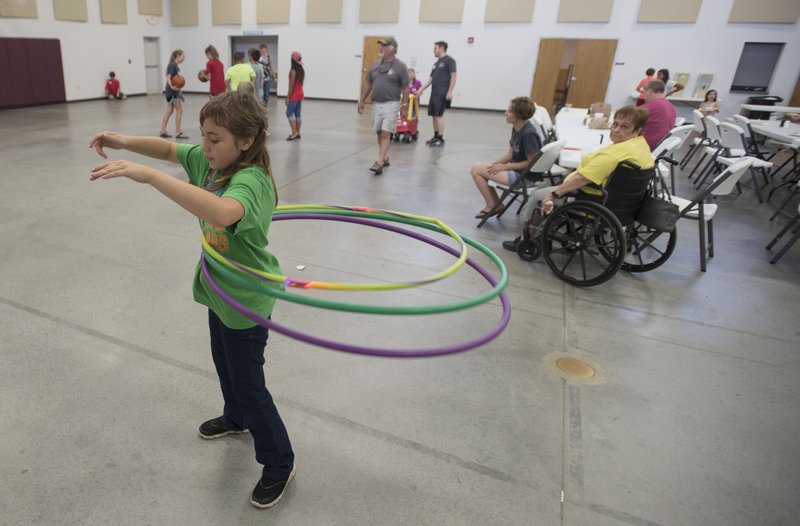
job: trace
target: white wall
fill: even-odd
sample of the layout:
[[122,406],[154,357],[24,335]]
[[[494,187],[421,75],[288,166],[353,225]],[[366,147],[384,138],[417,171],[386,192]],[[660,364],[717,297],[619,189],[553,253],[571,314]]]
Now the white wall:
[[[398,24],[362,24],[358,22],[359,0],[345,0],[341,24],[305,24],[305,0],[292,0],[290,24],[262,26],[255,25],[256,0],[242,0],[243,26],[212,26],[210,1],[200,1],[199,27],[169,27],[169,1],[164,2],[165,15],[152,27],[137,13],[136,0],[128,0],[128,26],[100,24],[98,1],[88,0],[90,23],[54,22],[50,0],[39,0],[40,20],[0,19],[0,33],[4,36],[61,38],[68,100],[99,97],[107,71],[114,68],[128,93],[144,93],[142,36],[161,36],[162,70],[173,47],[185,49],[187,57],[183,67],[189,91],[207,91],[193,73],[205,66],[204,48],[213,43],[229,66],[230,36],[241,36],[244,31],[261,30],[266,35],[278,35],[281,54],[274,56],[280,77],[278,92],[285,95],[290,51],[302,51],[307,72],[306,96],[356,101],[359,91],[363,36],[394,35],[399,43],[399,58],[416,68],[424,80],[433,62],[432,45],[435,40],[446,40],[460,70],[454,103],[457,107],[504,110],[510,97],[530,94],[540,38],[590,38],[619,39],[606,99],[616,107],[629,102],[628,96],[648,66],[692,73],[688,88],[693,88],[697,73],[714,73],[714,85],[723,100],[723,114],[735,113],[747,95],[728,93],[744,41],[787,42],[774,76],[770,93],[789,98],[800,73],[800,35],[797,24],[730,24],[726,22],[733,0],[704,0],[697,24],[637,24],[640,0],[616,0],[609,24],[557,24],[558,0],[537,0],[532,24],[484,24],[485,0],[466,0],[463,21],[459,24],[419,24],[420,0],[402,0]],[[467,44],[468,35],[476,38],[474,44]]]
[[[144,72],[144,37],[159,37],[163,56],[168,33],[168,26],[162,18],[154,25],[147,24],[144,16],[138,14],[137,0],[127,0],[128,24],[101,24],[99,1],[91,0],[87,1],[88,22],[56,21],[54,17],[52,0],[38,0],[38,19],[0,18],[0,34],[4,37],[27,38],[55,38],[60,40],[65,84],[66,97],[68,101],[104,97],[104,86],[108,72],[113,70],[121,83],[122,91],[126,93],[146,93],[146,82]],[[162,58],[165,69],[169,56]]]

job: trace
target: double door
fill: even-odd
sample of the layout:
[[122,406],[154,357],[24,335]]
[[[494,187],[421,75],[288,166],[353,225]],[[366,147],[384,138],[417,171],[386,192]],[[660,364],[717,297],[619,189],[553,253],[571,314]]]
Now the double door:
[[592,103],[604,101],[617,47],[617,40],[598,40],[542,39],[540,44],[531,96],[538,104],[546,107],[552,116],[562,107],[567,104],[577,107],[589,108]]

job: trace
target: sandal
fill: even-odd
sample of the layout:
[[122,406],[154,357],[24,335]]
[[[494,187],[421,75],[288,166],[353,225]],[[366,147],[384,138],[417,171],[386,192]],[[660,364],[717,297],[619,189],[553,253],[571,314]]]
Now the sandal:
[[159,137],[164,138],[170,138],[173,136],[165,132],[159,134]]
[[491,210],[482,210],[477,214],[475,216],[476,219],[483,219],[487,218],[501,214],[506,210],[506,206],[502,205],[493,211]]
[[383,167],[387,167],[390,166],[389,158],[388,157],[383,161],[382,165]]
[[180,133],[179,133],[174,137],[177,139],[187,139],[190,137],[182,132]]
[[378,175],[382,173],[382,171],[383,165],[380,163],[376,161],[370,168],[370,172],[371,171],[376,175]]
[[289,135],[286,139],[287,141],[291,141],[296,139],[299,138],[299,135]]

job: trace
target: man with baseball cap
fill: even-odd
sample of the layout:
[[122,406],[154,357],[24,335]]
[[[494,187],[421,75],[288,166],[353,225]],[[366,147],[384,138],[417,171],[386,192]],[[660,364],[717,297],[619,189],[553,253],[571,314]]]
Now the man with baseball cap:
[[375,61],[370,67],[358,105],[358,114],[363,113],[366,99],[372,91],[372,106],[373,128],[377,135],[377,140],[379,148],[377,160],[370,169],[375,175],[381,174],[384,167],[389,166],[388,153],[391,135],[395,133],[398,115],[401,110],[405,113],[408,107],[410,81],[406,64],[396,58],[397,42],[394,37],[387,37],[378,41],[381,47],[381,58]]

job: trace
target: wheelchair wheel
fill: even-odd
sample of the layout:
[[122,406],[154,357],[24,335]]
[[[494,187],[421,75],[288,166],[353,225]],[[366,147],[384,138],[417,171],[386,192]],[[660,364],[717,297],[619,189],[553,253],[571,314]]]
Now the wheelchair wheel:
[[535,239],[521,239],[517,245],[517,253],[520,258],[525,261],[533,261],[539,258],[542,252],[542,248],[540,242]]
[[670,232],[662,232],[638,223],[634,223],[628,228],[627,237],[627,251],[621,268],[629,272],[645,272],[657,268],[669,259],[676,246],[677,236],[677,228]]
[[619,269],[624,261],[625,251],[625,241],[624,230],[616,216],[602,205],[587,201],[576,201],[557,208],[544,223],[541,241],[545,259],[549,267],[560,279],[576,286],[592,286],[600,284],[611,278]]

